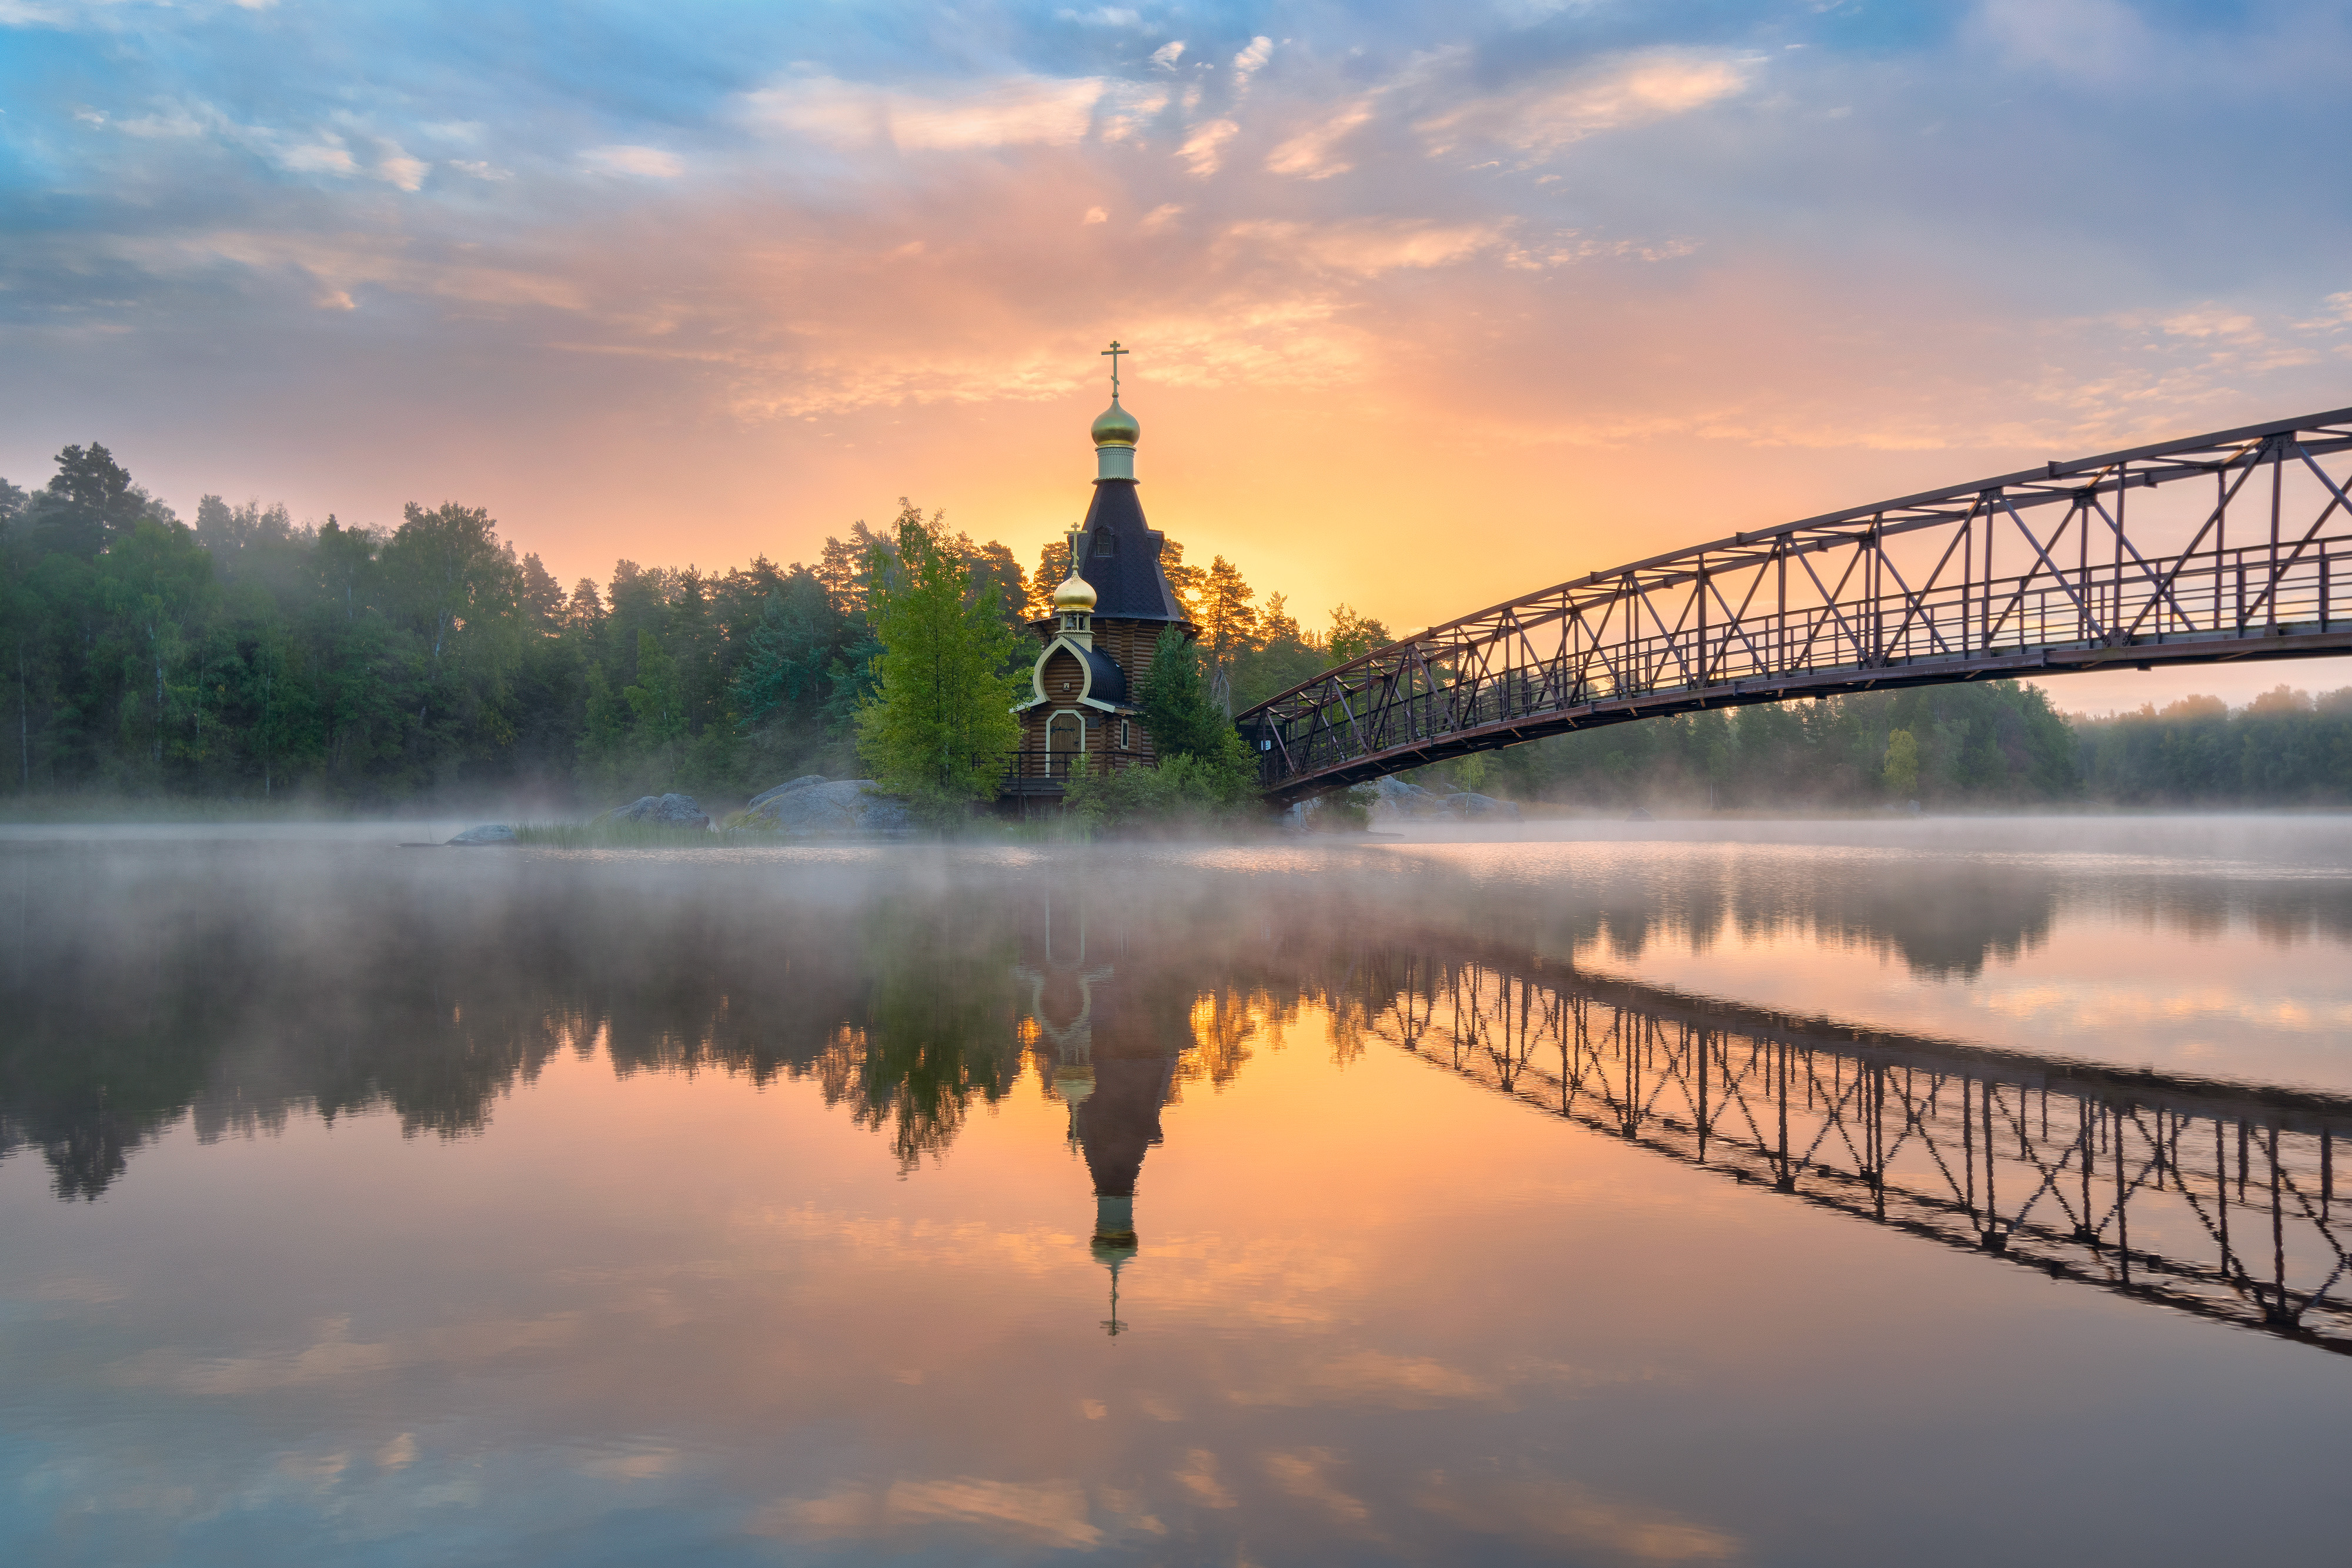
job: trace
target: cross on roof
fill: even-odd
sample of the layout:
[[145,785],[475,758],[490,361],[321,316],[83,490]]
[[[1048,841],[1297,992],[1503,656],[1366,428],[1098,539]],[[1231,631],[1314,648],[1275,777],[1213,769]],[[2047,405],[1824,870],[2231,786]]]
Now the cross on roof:
[[1104,356],[1112,358],[1111,377],[1113,396],[1115,403],[1119,396],[1118,357],[1132,352],[1124,349],[1118,340],[1113,340],[1108,350],[1101,351]]

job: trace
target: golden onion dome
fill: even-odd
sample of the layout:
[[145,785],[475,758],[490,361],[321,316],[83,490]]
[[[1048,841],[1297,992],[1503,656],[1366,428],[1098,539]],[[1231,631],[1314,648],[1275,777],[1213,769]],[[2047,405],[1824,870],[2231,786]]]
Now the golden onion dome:
[[1134,416],[1120,405],[1115,394],[1113,402],[1093,423],[1091,430],[1092,441],[1097,446],[1114,445],[1135,446],[1139,439],[1139,426]]
[[1053,604],[1056,612],[1074,612],[1091,613],[1097,601],[1097,593],[1091,584],[1074,572],[1054,591]]

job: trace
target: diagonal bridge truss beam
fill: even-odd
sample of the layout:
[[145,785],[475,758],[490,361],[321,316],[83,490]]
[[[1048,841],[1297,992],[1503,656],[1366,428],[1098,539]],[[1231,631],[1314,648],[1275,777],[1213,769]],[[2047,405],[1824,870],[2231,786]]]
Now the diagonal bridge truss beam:
[[1714,707],[2012,675],[2352,653],[2352,407],[2079,459],[1746,532],[1577,579],[1419,632],[1321,674],[1239,716],[1269,798],[1282,802],[1439,760],[1571,730]]

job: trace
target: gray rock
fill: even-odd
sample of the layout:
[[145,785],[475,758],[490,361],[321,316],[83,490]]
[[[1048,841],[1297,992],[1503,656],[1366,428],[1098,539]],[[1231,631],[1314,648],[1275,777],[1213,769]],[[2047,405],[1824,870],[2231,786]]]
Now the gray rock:
[[1372,785],[1373,798],[1369,808],[1375,817],[1425,817],[1436,815],[1443,810],[1443,798],[1422,787],[1393,776],[1381,778]]
[[1386,776],[1370,786],[1373,795],[1370,807],[1375,820],[1449,817],[1463,820],[1519,820],[1521,813],[1517,804],[1464,790],[1441,794],[1398,778]]
[[828,783],[826,777],[822,775],[804,775],[755,796],[747,805],[746,811],[755,810],[770,801],[789,793]]
[[466,830],[446,841],[448,845],[463,847],[513,843],[518,838],[513,826],[500,823],[478,825]]
[[827,780],[819,776],[807,776],[757,796],[735,821],[739,826],[799,836],[901,831],[914,827],[914,818],[901,800],[877,793],[873,779]]
[[660,796],[645,796],[628,805],[609,810],[594,820],[597,823],[625,821],[683,827],[709,828],[710,820],[692,796],[678,793],[667,793]]

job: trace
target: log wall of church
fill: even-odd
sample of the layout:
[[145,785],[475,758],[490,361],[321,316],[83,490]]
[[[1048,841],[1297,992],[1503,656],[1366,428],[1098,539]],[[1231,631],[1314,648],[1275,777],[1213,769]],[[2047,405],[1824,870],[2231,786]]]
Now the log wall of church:
[[[1076,659],[1064,650],[1049,659],[1041,679],[1048,702],[1022,715],[1020,777],[1047,778],[1053,714],[1075,708],[1083,679]],[[1160,756],[1138,713],[1108,714],[1087,707],[1081,712],[1087,722],[1086,750],[1090,765],[1100,768],[1106,758],[1113,768],[1156,766]],[[1128,680],[1127,707],[1133,709],[1142,682],[1148,677],[1164,622],[1098,619],[1092,623],[1092,645],[1118,665]],[[1036,629],[1042,640],[1050,643],[1056,631],[1050,621]]]

